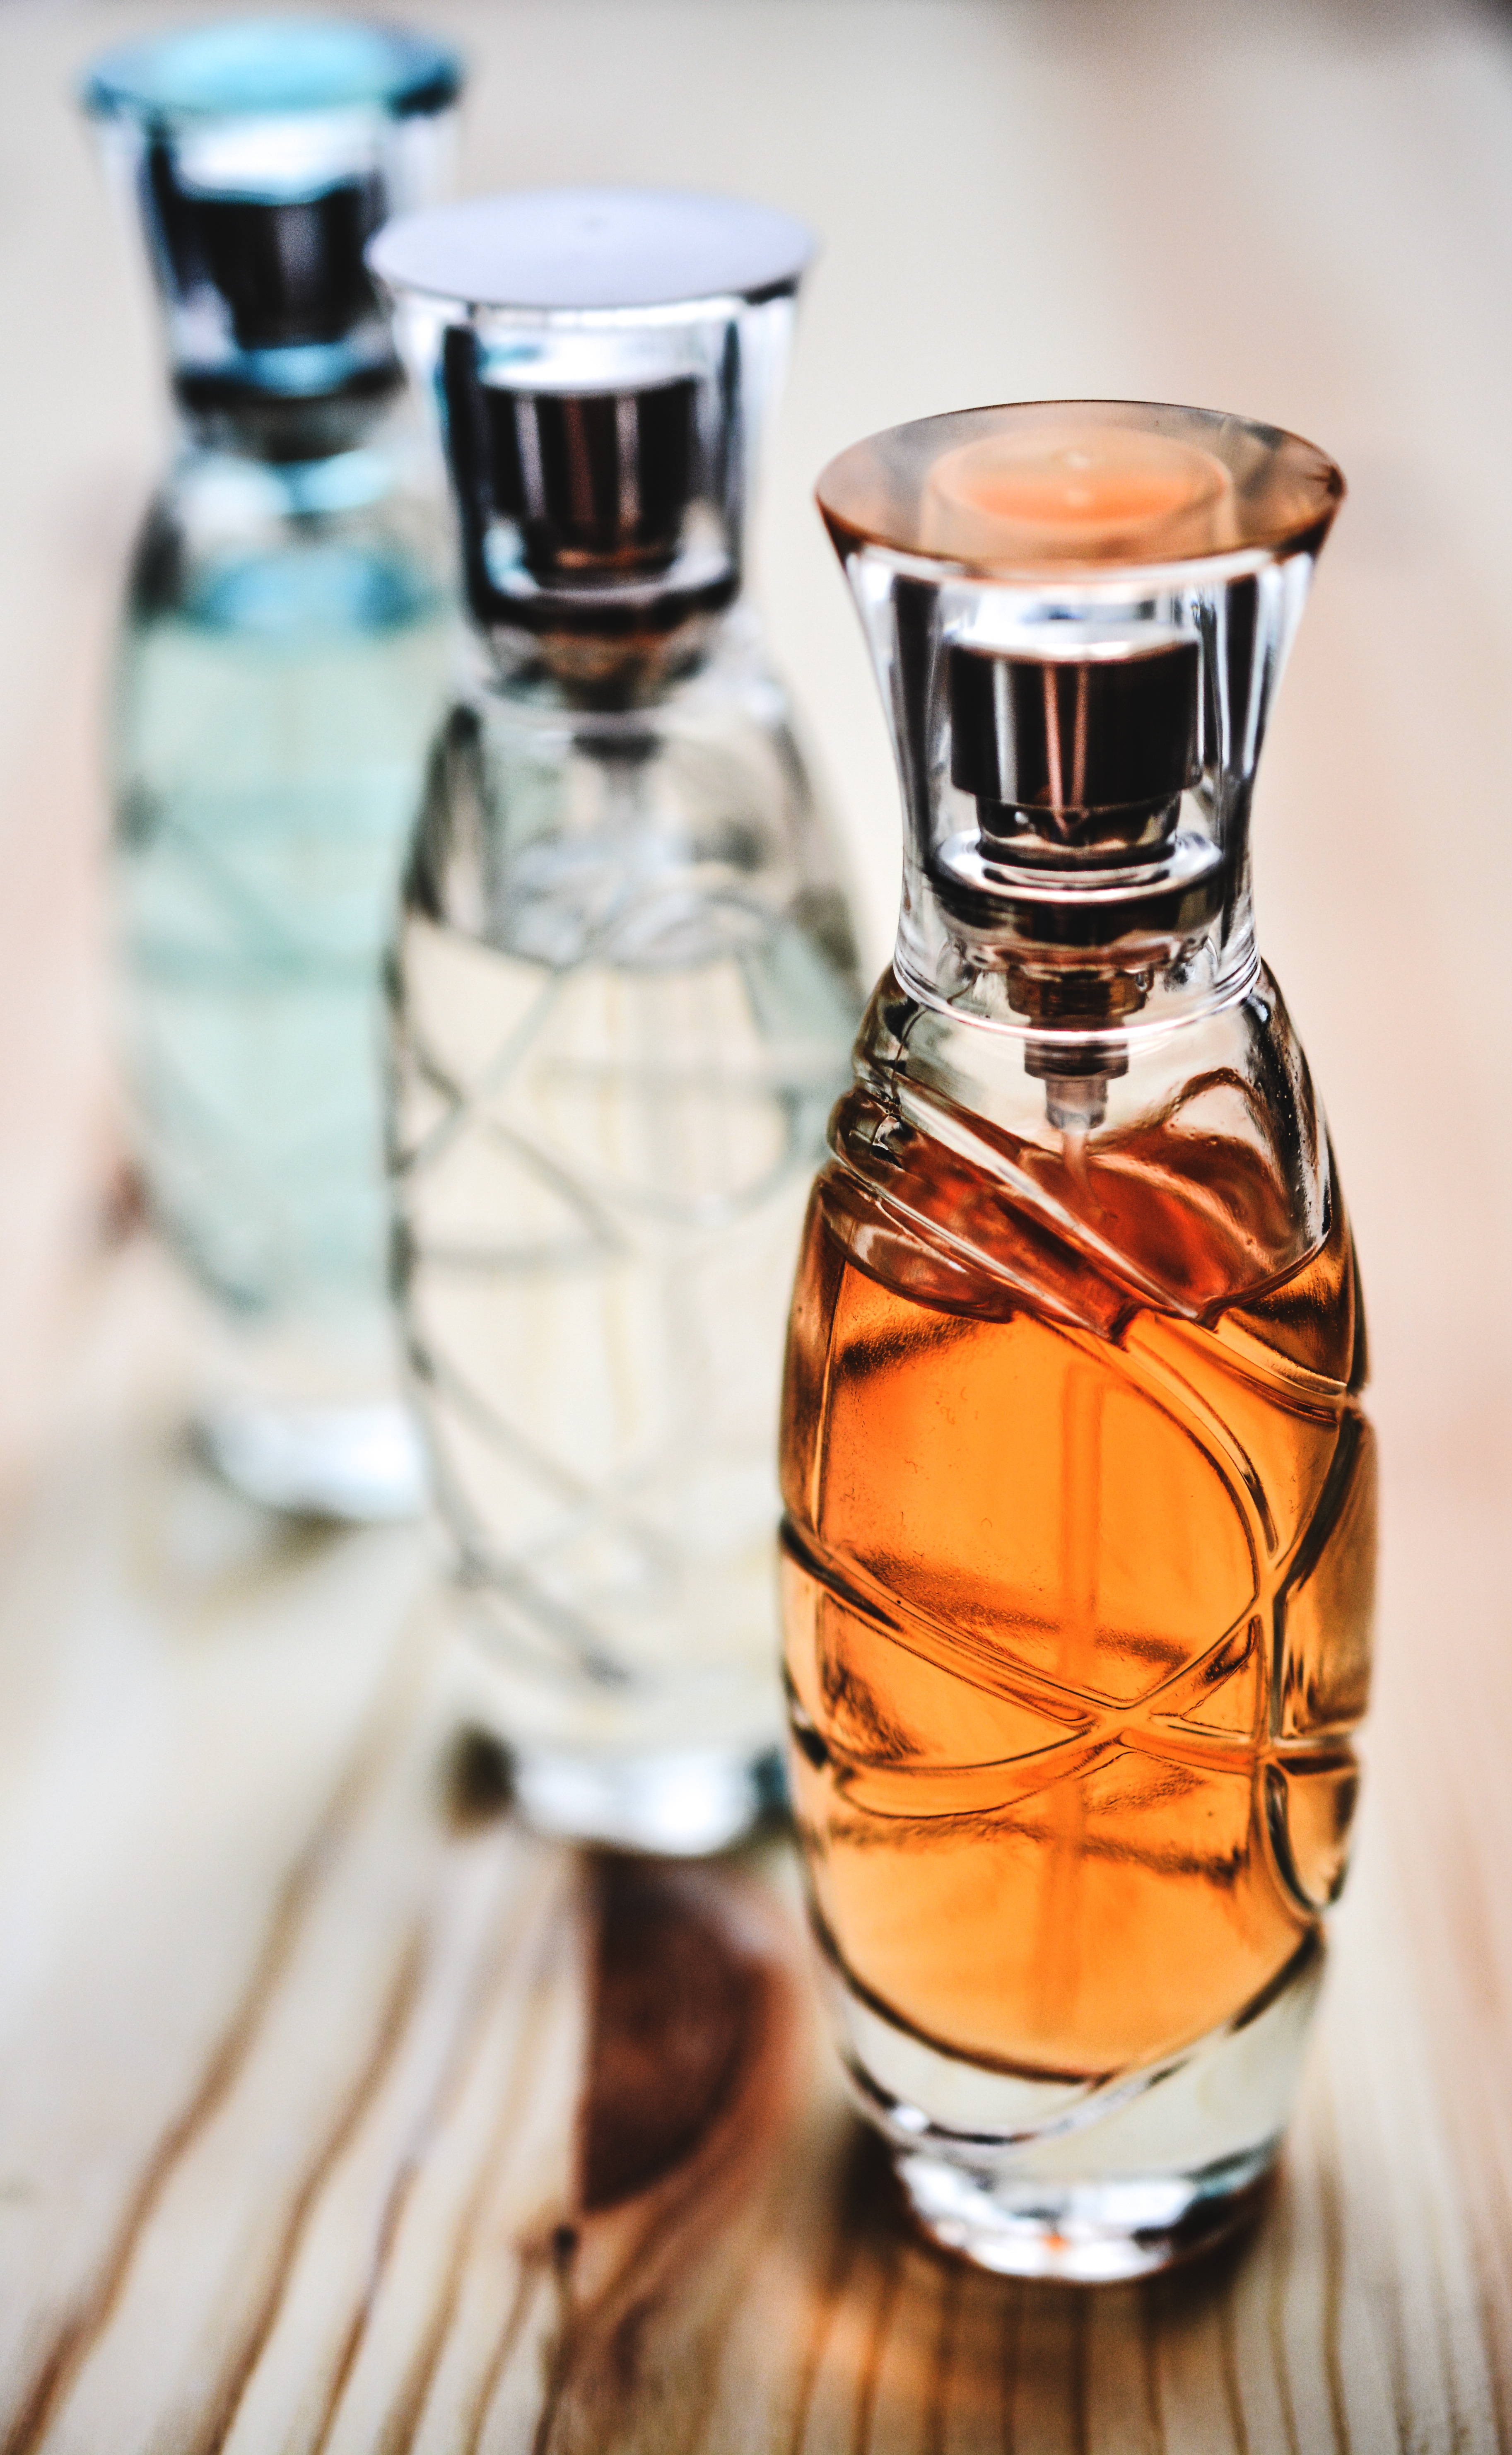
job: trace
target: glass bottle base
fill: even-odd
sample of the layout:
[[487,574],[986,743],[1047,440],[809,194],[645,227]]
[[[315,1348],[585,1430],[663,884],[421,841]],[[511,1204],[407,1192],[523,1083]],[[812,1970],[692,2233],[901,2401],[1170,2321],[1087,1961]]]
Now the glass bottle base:
[[281,1404],[264,1399],[229,1398],[203,1409],[194,1427],[203,1452],[227,1484],[260,1505],[289,1513],[358,1523],[393,1522],[417,1516],[427,1504],[428,1479],[423,1446],[410,1410],[398,1399],[376,1399],[354,1405],[321,1403]]
[[863,2114],[886,2138],[912,2211],[932,2239],[976,2263],[1001,2273],[1091,2283],[1149,2274],[1219,2239],[1247,2218],[1279,2150],[1321,1980],[1323,1943],[1315,1930],[1267,1988],[1233,2020],[1162,2059],[1091,2079],[1036,2077],[969,2061],[920,2037],[855,1989],[830,1951],[826,1969],[848,2077]]
[[508,1750],[512,1796],[524,1821],[547,1836],[651,1855],[698,1857],[732,1847],[785,1803],[780,1754],[775,1748],[756,1755],[710,1747],[632,1756],[518,1748]]
[[1246,2221],[1255,2210],[1278,2143],[1272,2142],[1250,2154],[1184,2175],[1154,2174],[1053,2184],[973,2172],[945,2158],[920,2154],[897,2158],[897,2169],[914,2216],[926,2233],[943,2247],[994,2273],[1087,2284],[1128,2280],[1158,2271],[1217,2242]]

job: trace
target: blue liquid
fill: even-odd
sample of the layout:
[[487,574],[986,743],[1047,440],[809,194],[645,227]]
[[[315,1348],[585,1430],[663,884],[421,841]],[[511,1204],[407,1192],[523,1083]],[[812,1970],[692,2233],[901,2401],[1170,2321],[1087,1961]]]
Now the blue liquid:
[[116,863],[123,1048],[135,1114],[137,1152],[156,1222],[196,1278],[230,1311],[267,1326],[312,1322],[345,1333],[385,1306],[387,1211],[382,1174],[381,960],[393,929],[401,866],[420,799],[428,743],[448,671],[453,615],[424,553],[371,517],[303,519],[248,546],[202,550],[189,577],[153,570],[129,618],[122,668]]

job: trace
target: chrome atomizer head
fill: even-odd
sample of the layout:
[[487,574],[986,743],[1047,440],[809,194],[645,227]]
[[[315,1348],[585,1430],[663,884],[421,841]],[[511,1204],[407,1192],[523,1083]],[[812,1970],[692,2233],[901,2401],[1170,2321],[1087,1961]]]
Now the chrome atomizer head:
[[455,51],[426,37],[357,22],[295,17],[204,26],[107,52],[94,62],[83,86],[83,106],[98,125],[108,165],[129,198],[166,315],[174,392],[187,417],[212,441],[225,425],[243,448],[262,437],[271,457],[312,457],[349,441],[368,404],[382,406],[403,380],[382,306],[363,258],[367,242],[391,215],[431,202],[448,191],[461,65]]
[[589,188],[506,195],[412,217],[383,233],[368,260],[394,302],[401,345],[440,415],[460,530],[468,606],[501,667],[513,676],[538,671],[570,694],[632,700],[692,660],[741,585],[745,523],[766,413],[781,381],[798,282],[814,249],[810,233],[789,215],[737,199],[666,192]]
[[1049,1120],[1068,1131],[1100,1123],[1109,1082],[1126,1068],[1128,1029],[1239,992],[1255,969],[1248,863],[1248,811],[1269,705],[1320,550],[1344,489],[1337,467],[1300,437],[1213,412],[1097,401],[1015,404],[952,415],[891,430],[845,452],[822,474],[817,498],[861,612],[890,722],[907,819],[897,969],[916,996],[1026,1033],[1025,1067],[1045,1081]]

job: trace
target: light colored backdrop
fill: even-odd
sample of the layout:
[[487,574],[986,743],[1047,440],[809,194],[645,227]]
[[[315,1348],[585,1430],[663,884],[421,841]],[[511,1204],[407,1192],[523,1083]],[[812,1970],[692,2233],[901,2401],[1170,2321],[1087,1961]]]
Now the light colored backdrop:
[[[760,574],[777,646],[854,844],[874,958],[888,945],[897,849],[893,781],[857,629],[809,499],[828,454],[877,424],[968,401],[1062,392],[1165,396],[1231,408],[1300,427],[1338,455],[1353,483],[1281,700],[1258,801],[1257,865],[1261,931],[1322,1079],[1364,1251],[1390,1480],[1449,1475],[1493,1501],[1507,1467],[1512,1325],[1501,1255],[1512,1248],[1501,1006],[1512,894],[1512,22],[1467,7],[1235,6],[1231,0],[503,0],[474,7],[415,2],[411,13],[457,37],[474,64],[463,163],[467,187],[599,177],[727,185],[796,207],[824,233],[760,521]],[[194,12],[124,0],[10,0],[0,8],[0,312],[9,375],[0,397],[0,1334],[10,1355],[0,1442],[11,1453],[34,1418],[61,1268],[92,1216],[106,1102],[94,878],[104,651],[120,557],[167,429],[151,327],[69,94],[80,64],[97,45]]]
[[[1365,1251],[1391,1472],[1502,1473],[1512,1329],[1500,1258],[1512,1233],[1499,995],[1512,895],[1512,465],[1506,438],[1512,401],[1512,24],[1476,10],[1153,0],[498,0],[474,7],[416,2],[410,13],[458,37],[474,65],[464,148],[467,187],[602,177],[726,185],[796,207],[824,233],[760,524],[762,585],[779,651],[855,846],[874,957],[886,953],[897,860],[892,777],[855,625],[809,500],[828,453],[880,423],[969,401],[1060,392],[1163,396],[1232,408],[1300,427],[1341,458],[1354,491],[1324,564],[1266,758],[1256,830],[1260,927],[1320,1074]],[[0,1329],[12,1359],[0,1435],[12,1452],[34,1410],[60,1257],[79,1234],[101,1148],[102,1063],[94,889],[101,667],[115,574],[166,429],[150,327],[69,95],[79,64],[96,45],[195,12],[123,0],[10,0],[0,10],[0,327],[6,337],[0,504]]]

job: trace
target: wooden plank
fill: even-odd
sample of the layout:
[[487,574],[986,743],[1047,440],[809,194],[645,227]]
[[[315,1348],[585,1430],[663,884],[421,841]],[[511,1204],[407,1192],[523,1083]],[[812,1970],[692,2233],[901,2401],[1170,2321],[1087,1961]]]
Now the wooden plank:
[[[27,1761],[40,1768],[0,1847],[0,2444],[7,2455],[376,2449],[820,2455],[1044,2455],[1497,2447],[1500,2440],[1481,2263],[1486,2217],[1448,2112],[1441,2061],[1456,2001],[1425,1995],[1404,1855],[1419,1839],[1374,1786],[1301,2116],[1274,2201],[1250,2241],[1167,2280],[1089,2296],[974,2276],[911,2236],[881,2154],[846,2110],[810,2003],[806,1948],[785,1852],[694,1871],[587,1859],[531,1839],[505,1814],[486,1749],[457,1741],[462,1673],[412,1537],[289,1538],[206,1482],[121,1370],[111,1404],[90,1394],[91,1435],[42,1488],[0,1609],[0,1739],[8,1799]],[[124,1255],[103,1302],[158,1362],[171,1342],[172,1290],[147,1250]],[[39,1692],[31,1647],[43,1594],[59,1674]],[[1450,1951],[1439,1974],[1446,1991],[1477,1974]]]

